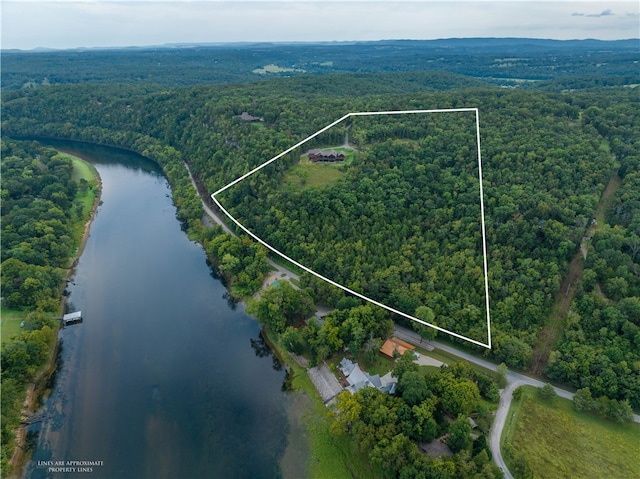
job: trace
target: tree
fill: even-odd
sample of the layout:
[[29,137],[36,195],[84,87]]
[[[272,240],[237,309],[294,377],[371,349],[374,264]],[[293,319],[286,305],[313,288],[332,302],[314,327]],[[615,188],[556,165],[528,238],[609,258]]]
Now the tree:
[[413,418],[413,436],[416,440],[424,442],[430,442],[436,437],[438,430],[438,426],[433,416],[436,408],[437,401],[435,397],[431,397],[424,400],[420,404],[412,406],[411,410]]
[[608,410],[606,416],[610,419],[616,422],[621,423],[629,423],[633,422],[633,411],[630,405],[628,400],[622,400],[620,401],[613,399],[609,401],[609,405]]
[[440,370],[438,376],[434,378],[436,395],[440,398],[442,407],[451,414],[456,415],[462,414],[467,415],[477,408],[480,401],[480,395],[477,385],[472,381],[466,378],[457,378],[445,370],[449,368],[445,368],[444,370]]
[[415,354],[411,351],[406,351],[403,355],[396,360],[395,366],[392,372],[392,376],[397,378],[400,380],[403,376],[405,374],[409,372],[418,372],[418,366],[416,362]]
[[375,337],[371,336],[370,337],[365,344],[365,360],[369,363],[373,363],[378,356],[380,349],[382,345],[382,341],[378,338],[373,338]]
[[290,324],[297,320],[305,317],[312,312],[315,308],[308,292],[294,289],[288,281],[280,281],[274,286],[270,286],[263,292],[258,300],[251,301],[246,311],[256,316],[263,325],[277,334],[281,334],[288,323]]
[[615,277],[607,280],[605,284],[605,289],[608,296],[612,299],[617,301],[621,299],[627,295],[628,289],[628,283],[626,279],[622,277]]
[[504,362],[502,362],[497,366],[496,371],[500,376],[501,378],[501,382],[503,382],[503,386],[506,386],[506,377],[508,372],[508,368]]
[[551,385],[547,383],[542,388],[538,388],[538,395],[544,400],[552,404],[556,402],[557,396],[555,389]]
[[360,421],[363,407],[361,396],[357,395],[353,395],[348,391],[344,390],[336,398],[336,411],[333,422],[331,426],[332,431],[338,433],[346,433],[350,432],[352,427],[356,422]]
[[[413,321],[412,324],[412,328],[420,335],[422,339],[429,340],[433,340],[437,335],[437,330],[431,327],[421,324],[417,322]],[[415,317],[424,321],[431,324],[435,324],[435,314],[432,309],[426,306],[419,306],[415,311]]]
[[280,339],[282,343],[288,351],[297,354],[302,354],[304,348],[302,335],[299,330],[289,325],[281,335]]
[[469,446],[471,443],[471,439],[470,434],[472,430],[471,424],[469,422],[467,417],[463,415],[459,415],[455,422],[452,423],[449,428],[449,435],[447,438],[447,443],[453,452],[457,453]]
[[402,395],[402,397],[406,403],[412,406],[419,404],[426,398],[429,393],[429,390],[424,376],[417,371],[406,371],[399,379],[398,384],[398,388]]
[[593,399],[590,389],[588,387],[577,390],[573,398],[573,406],[576,411],[585,412],[589,412],[593,410],[595,406],[595,402]]
[[529,363],[532,356],[532,350],[530,346],[518,338],[507,335],[500,335],[496,337],[495,343],[496,356],[510,366],[513,366],[519,368],[525,368]]
[[480,434],[473,442],[472,455],[475,456],[483,450],[487,453],[489,460],[491,459],[492,455],[491,451],[487,442],[485,434]]
[[252,315],[255,315],[260,323],[275,333],[280,334],[284,331],[286,324],[286,318],[283,311],[281,295],[276,290],[276,288],[271,287],[264,291],[259,300],[254,301],[250,301],[247,307],[247,312]]
[[416,445],[407,437],[401,433],[391,438],[390,440],[385,438],[378,442],[374,448],[370,453],[370,457],[373,464],[379,467],[383,473],[383,477],[393,478],[398,476],[401,470],[409,465],[414,461],[414,457],[419,454]]

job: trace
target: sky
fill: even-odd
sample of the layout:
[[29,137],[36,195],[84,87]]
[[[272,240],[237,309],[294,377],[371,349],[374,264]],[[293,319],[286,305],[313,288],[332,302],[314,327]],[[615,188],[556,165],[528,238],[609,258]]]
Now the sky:
[[12,49],[145,46],[173,43],[341,41],[396,39],[430,39],[464,37],[519,37],[565,39],[579,39],[592,38],[604,40],[640,38],[639,1],[621,1],[513,0],[504,2],[483,0],[389,0],[385,1],[339,0],[300,1],[296,0],[257,1],[153,0],[126,1],[106,0],[0,0],[1,28],[1,49]]

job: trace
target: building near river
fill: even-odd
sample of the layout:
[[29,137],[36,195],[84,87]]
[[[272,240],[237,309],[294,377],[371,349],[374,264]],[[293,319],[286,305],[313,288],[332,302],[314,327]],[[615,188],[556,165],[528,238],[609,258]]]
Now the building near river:
[[352,361],[344,357],[338,367],[348,385],[344,388],[353,394],[365,387],[374,387],[384,392],[393,394],[395,391],[397,380],[390,375],[390,373],[382,377],[378,375],[370,375],[359,367],[358,363]]
[[81,322],[83,320],[81,311],[76,311],[76,312],[65,314],[62,319],[64,325],[67,326],[65,325]]

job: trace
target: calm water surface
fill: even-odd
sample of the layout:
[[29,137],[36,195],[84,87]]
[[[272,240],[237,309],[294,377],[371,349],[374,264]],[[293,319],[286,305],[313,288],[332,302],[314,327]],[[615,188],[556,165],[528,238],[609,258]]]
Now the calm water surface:
[[[89,146],[66,145],[66,149],[93,160],[103,181],[102,200],[87,243],[69,288],[70,310],[81,310],[85,320],[62,330],[60,363],[53,391],[44,404],[44,421],[32,427],[36,449],[25,475],[29,478],[53,477],[128,478],[280,478],[279,462],[287,445],[287,395],[281,390],[286,375],[260,338],[258,323],[243,312],[243,306],[230,304],[224,286],[212,275],[201,246],[188,240],[176,218],[168,183],[154,164],[135,155]],[[92,466],[92,472],[50,473],[48,461],[102,461],[103,466]]]

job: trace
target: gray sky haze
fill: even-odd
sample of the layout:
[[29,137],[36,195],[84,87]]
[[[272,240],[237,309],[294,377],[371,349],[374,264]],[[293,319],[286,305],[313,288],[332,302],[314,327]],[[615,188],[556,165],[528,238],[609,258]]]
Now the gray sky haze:
[[579,39],[592,38],[606,40],[640,37],[639,3],[635,1],[531,1],[515,0],[504,2],[482,0],[450,1],[411,0],[367,1],[362,0],[342,1],[327,0],[307,1],[284,0],[274,1],[205,1],[201,0],[163,1],[153,0],[131,1],[99,0],[62,1],[46,0],[1,0],[2,49],[12,49],[141,46],[172,43],[244,42],[345,41],[395,39],[429,39],[463,37],[522,37],[564,39]]

